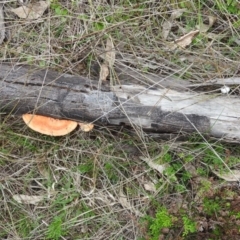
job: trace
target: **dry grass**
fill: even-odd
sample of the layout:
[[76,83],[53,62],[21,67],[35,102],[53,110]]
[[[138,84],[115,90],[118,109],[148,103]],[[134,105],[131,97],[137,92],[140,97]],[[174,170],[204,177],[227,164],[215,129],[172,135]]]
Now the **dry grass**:
[[[239,168],[239,146],[222,144],[217,141],[206,142],[199,136],[189,136],[189,142],[163,141],[150,137],[138,130],[99,128],[90,133],[83,133],[78,130],[66,137],[54,138],[37,134],[26,128],[18,117],[2,116],[0,140],[0,190],[1,194],[0,239],[120,239],[239,239],[239,189],[233,184],[223,184],[219,178],[214,175],[208,165],[224,169],[223,161],[230,167]],[[105,0],[89,1],[60,1],[55,0],[40,19],[32,21],[20,20],[8,9],[19,6],[15,0],[5,4],[8,36],[0,51],[2,60],[13,63],[20,62],[54,69],[60,71],[64,70],[94,79],[98,79],[99,65],[102,61],[101,57],[107,37],[111,36],[116,49],[116,61],[112,71],[113,83],[120,81],[116,69],[125,67],[139,73],[150,73],[156,76],[173,76],[200,82],[210,79],[239,75],[239,21],[240,7],[233,1],[227,5],[224,0],[212,1],[176,1],[172,0],[156,1]],[[192,30],[196,29],[196,25],[209,23],[208,16],[214,16],[216,20],[208,32],[199,34],[188,48],[170,51],[167,44]],[[162,38],[162,27],[173,11],[180,8],[186,8],[182,16],[175,20],[167,39]],[[158,164],[168,163],[167,173],[163,175],[148,166],[141,157],[154,158]],[[20,195],[44,197],[36,204],[20,203],[13,198]],[[141,80],[140,84],[150,84]],[[164,214],[163,205],[168,211]],[[171,224],[167,224],[169,216]]]

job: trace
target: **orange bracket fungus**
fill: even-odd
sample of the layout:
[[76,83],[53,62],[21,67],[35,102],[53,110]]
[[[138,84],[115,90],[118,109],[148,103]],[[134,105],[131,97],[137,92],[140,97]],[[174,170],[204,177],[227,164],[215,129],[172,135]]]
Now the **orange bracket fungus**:
[[22,117],[24,122],[26,123],[28,127],[35,131],[46,135],[55,136],[62,136],[67,134],[74,130],[77,127],[78,123],[74,121],[68,120],[61,120],[39,115],[28,114],[24,114]]

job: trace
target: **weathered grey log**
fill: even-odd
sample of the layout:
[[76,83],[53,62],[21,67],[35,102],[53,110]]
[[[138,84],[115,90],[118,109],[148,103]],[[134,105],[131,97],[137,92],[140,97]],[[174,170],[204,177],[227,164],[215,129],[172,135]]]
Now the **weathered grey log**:
[[[240,140],[240,98],[236,96],[223,95],[220,93],[214,93],[206,94],[190,91],[178,91],[164,88],[160,88],[158,82],[150,87],[146,87],[138,85],[120,85],[111,87],[107,85],[98,86],[98,82],[81,77],[64,74],[60,74],[47,69],[41,70],[28,66],[15,65],[13,66],[1,63],[0,68],[0,110],[7,113],[20,114],[31,112],[54,117],[95,122],[102,124],[137,126],[152,132],[169,133],[182,132],[199,132],[220,138]],[[165,82],[161,79],[161,86]]]

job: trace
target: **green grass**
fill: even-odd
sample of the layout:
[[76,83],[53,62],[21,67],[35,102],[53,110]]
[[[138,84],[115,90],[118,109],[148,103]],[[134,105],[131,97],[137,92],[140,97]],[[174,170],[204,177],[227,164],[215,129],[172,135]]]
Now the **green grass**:
[[50,239],[57,240],[61,238],[59,237],[66,235],[67,233],[67,231],[63,229],[62,225],[62,221],[61,217],[56,216],[50,224],[48,228],[46,239]]
[[151,222],[149,227],[151,235],[151,239],[156,240],[159,238],[159,234],[163,228],[170,228],[173,224],[173,216],[172,216],[168,213],[167,209],[163,207],[157,210],[155,218],[151,219],[150,222]]
[[209,215],[216,214],[218,213],[221,208],[221,207],[216,199],[209,199],[207,198],[203,200],[203,206],[205,213]]
[[197,231],[196,227],[196,223],[190,219],[186,216],[184,216],[182,217],[183,225],[184,229],[183,236],[187,236],[190,233],[195,233]]

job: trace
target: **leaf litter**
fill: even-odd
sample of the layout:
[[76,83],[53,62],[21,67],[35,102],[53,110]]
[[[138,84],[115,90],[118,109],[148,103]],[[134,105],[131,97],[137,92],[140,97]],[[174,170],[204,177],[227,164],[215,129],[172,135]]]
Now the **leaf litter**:
[[185,9],[175,9],[177,10],[173,10],[169,19],[164,21],[163,25],[162,26],[162,37],[165,41],[166,40],[169,34],[174,23],[174,20],[182,16],[182,14],[187,10]]
[[46,10],[50,5],[50,1],[39,1],[35,3],[28,3],[28,5],[21,6],[17,8],[13,9],[12,7],[11,11],[16,14],[19,18],[31,20],[34,20],[40,18]]
[[40,196],[32,195],[33,196],[21,194],[16,194],[18,195],[13,195],[13,199],[19,203],[24,204],[31,204],[35,205],[44,200],[45,198],[45,196],[41,195]]
[[105,49],[105,53],[100,56],[104,59],[102,60],[104,60],[100,67],[100,74],[99,78],[100,82],[105,81],[106,81],[108,76],[110,72],[109,70],[112,68],[115,62],[116,55],[115,50],[115,49],[112,38],[110,35],[107,39]]
[[179,38],[174,41],[168,43],[167,46],[168,44],[168,49],[172,51],[173,50],[177,49],[178,48],[183,49],[190,45],[195,37],[199,34],[200,31],[198,30],[193,30]]
[[213,16],[208,16],[208,20],[209,24],[206,24],[202,23],[198,25],[196,25],[196,27],[201,33],[205,33],[212,27],[215,22],[216,22],[217,18]]

